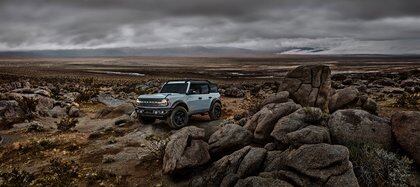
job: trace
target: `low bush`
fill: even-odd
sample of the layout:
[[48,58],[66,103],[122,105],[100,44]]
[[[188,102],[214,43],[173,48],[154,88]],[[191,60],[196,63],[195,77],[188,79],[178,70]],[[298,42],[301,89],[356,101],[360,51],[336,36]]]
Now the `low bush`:
[[407,108],[417,108],[417,101],[420,100],[420,94],[406,93],[403,94],[396,98],[396,100],[394,104],[394,106],[398,107]]
[[78,120],[74,118],[66,117],[65,117],[61,119],[59,123],[57,123],[57,129],[61,131],[67,131],[74,127],[75,127],[78,122]]
[[398,155],[392,152],[387,151],[376,145],[372,144],[355,144],[348,146],[350,153],[350,159],[353,164],[354,171],[359,182],[363,186],[410,186],[410,180],[414,177],[412,172],[413,168],[413,161],[406,157]]

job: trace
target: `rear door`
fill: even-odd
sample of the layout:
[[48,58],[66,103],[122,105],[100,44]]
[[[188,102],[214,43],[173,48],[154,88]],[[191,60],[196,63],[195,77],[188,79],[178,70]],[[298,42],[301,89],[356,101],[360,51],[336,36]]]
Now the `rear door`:
[[190,113],[197,113],[206,112],[210,106],[209,101],[209,88],[208,84],[196,83],[191,83],[188,92],[188,96],[187,103],[189,107],[190,111]]

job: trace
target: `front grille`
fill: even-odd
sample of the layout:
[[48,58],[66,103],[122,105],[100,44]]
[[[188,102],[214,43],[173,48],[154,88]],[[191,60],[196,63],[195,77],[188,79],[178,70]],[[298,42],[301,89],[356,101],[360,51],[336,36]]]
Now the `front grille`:
[[163,100],[161,99],[142,99],[140,100],[141,102],[140,101],[139,106],[144,107],[159,107],[161,106],[157,103]]

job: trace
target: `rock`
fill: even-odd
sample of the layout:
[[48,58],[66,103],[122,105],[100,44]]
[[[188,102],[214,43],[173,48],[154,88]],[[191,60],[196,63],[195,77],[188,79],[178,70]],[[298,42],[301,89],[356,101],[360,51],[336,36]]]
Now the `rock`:
[[300,66],[289,72],[281,84],[279,90],[284,90],[289,92],[292,99],[303,106],[314,106],[322,109],[326,111],[328,108],[329,95],[331,88],[331,71],[329,67],[324,65],[308,65],[304,66]]
[[269,96],[262,102],[262,106],[264,106],[271,103],[283,103],[288,101],[289,99],[289,92],[285,91],[281,91],[281,92],[276,93],[273,95]]
[[364,104],[362,105],[362,109],[367,111],[372,114],[377,114],[378,107],[376,101],[372,99],[368,98]]
[[245,92],[242,90],[236,87],[231,86],[231,87],[226,88],[224,92],[224,95],[228,97],[231,97],[240,98],[245,96]]
[[283,103],[272,103],[265,106],[258,112],[252,116],[251,120],[248,120],[244,127],[253,133],[255,139],[261,141],[265,140],[269,138],[272,131],[276,122],[281,118],[290,114],[300,108],[302,107],[292,101]]
[[107,107],[97,112],[95,117],[98,118],[113,118],[118,117],[122,115],[131,115],[134,111],[135,107],[130,103],[124,103],[126,104],[122,104],[116,107]]
[[353,103],[356,103],[359,95],[359,91],[354,87],[348,87],[346,88],[335,91],[337,92],[331,96],[331,100],[329,102],[329,111],[332,112],[333,112],[339,109],[343,109],[347,106]]
[[54,107],[55,100],[48,97],[43,96],[39,95],[35,96],[34,97],[35,101],[36,99],[37,104],[35,110],[41,115],[45,115],[43,116],[49,115],[49,111]]
[[240,179],[236,184],[235,187],[241,187],[248,186],[252,187],[263,186],[274,186],[289,187],[293,187],[294,186],[285,181],[278,179],[269,178],[265,178],[257,176],[252,176],[244,179]]
[[269,143],[267,143],[264,147],[267,151],[271,151],[275,150],[277,146],[276,145],[275,143],[271,142]]
[[0,129],[6,129],[11,127],[15,123],[23,122],[25,120],[26,116],[24,110],[20,107],[18,102],[14,100],[0,100]]
[[72,92],[64,94],[61,98],[64,102],[71,103],[75,102],[77,98],[81,95],[79,92]]
[[169,141],[166,147],[163,162],[163,174],[173,174],[181,171],[187,169],[196,167],[202,165],[206,163],[210,160],[210,156],[208,150],[209,148],[207,143],[203,140],[205,136],[204,130],[193,126],[189,126],[177,131],[171,136]]
[[228,124],[226,125],[225,125],[210,136],[208,143],[209,143],[209,147],[212,157],[218,157],[223,156],[227,154],[229,154],[245,146],[250,144],[252,140],[252,134],[247,130],[245,128],[238,125],[232,124]]
[[34,92],[34,94],[36,94],[47,97],[51,97],[51,95],[50,91],[45,90],[41,89],[36,89]]
[[71,117],[79,117],[80,115],[80,111],[77,107],[73,106],[71,107],[70,108],[68,112],[68,115]]
[[310,107],[306,107],[296,111],[288,116],[282,118],[276,123],[271,135],[273,137],[283,145],[296,145],[305,144],[330,143],[329,133],[327,128],[321,127],[322,113],[321,109],[317,108]]
[[127,103],[123,100],[114,98],[111,94],[107,93],[100,93],[97,97],[98,102],[100,102],[108,106],[112,107],[116,107],[125,103]]
[[127,125],[131,120],[131,119],[129,115],[123,115],[119,117],[118,117],[113,120],[113,124],[120,127]]
[[420,111],[405,111],[403,112],[398,112],[394,114],[391,118],[391,123],[392,131],[395,136],[396,140],[401,147],[410,154],[417,164],[420,166]]
[[257,173],[260,169],[260,167],[264,160],[266,155],[266,150],[262,148],[256,148],[247,146],[243,148],[214,162],[211,166],[195,177],[190,182],[190,186],[218,186],[222,184],[231,184],[235,182],[235,179],[239,179],[244,178]]
[[55,118],[62,117],[66,116],[66,109],[62,107],[58,106],[56,106],[52,108],[49,112],[51,116]]
[[389,124],[389,120],[371,114],[367,112],[362,110],[352,109],[347,109],[345,110],[339,110],[333,113],[330,118],[328,122],[328,127],[330,131],[332,142],[338,144],[346,145],[354,143],[375,143],[381,145],[385,148],[389,148],[393,142],[391,128]]
[[45,130],[42,124],[36,121],[32,121],[27,127],[26,131],[29,132],[43,132]]
[[318,186],[322,185],[349,186],[358,186],[358,183],[353,171],[352,165],[349,159],[349,152],[346,147],[339,145],[333,145],[323,143],[319,144],[303,145],[296,149],[289,149],[283,152],[277,151],[273,153],[268,152],[267,160],[271,162],[265,164],[265,169],[263,170],[271,173],[260,173],[261,176],[277,178],[290,182],[299,186]]

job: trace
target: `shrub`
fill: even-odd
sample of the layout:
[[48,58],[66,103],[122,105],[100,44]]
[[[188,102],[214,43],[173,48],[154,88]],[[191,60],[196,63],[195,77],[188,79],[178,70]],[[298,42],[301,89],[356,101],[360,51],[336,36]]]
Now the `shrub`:
[[396,98],[396,100],[394,104],[394,106],[398,107],[407,108],[417,108],[417,102],[420,98],[420,94],[415,94],[403,93],[403,94]]
[[376,145],[370,144],[354,144],[349,146],[350,156],[350,160],[352,161],[355,173],[358,179],[359,183],[365,186],[409,186],[409,180],[413,178],[412,167],[413,161],[404,156],[400,156],[394,153],[385,150]]
[[75,127],[78,122],[78,120],[74,118],[66,117],[64,119],[63,117],[57,125],[57,129],[61,131],[67,131],[72,128]]

